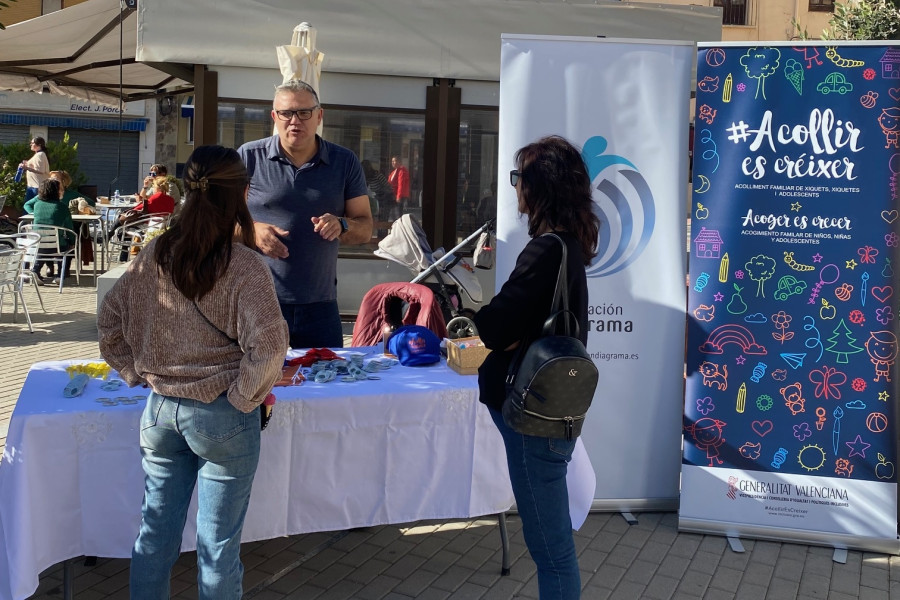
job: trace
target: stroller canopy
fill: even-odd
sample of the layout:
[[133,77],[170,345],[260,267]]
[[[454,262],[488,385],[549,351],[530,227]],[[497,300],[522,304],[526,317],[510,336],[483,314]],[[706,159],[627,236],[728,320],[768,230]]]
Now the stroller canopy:
[[[404,214],[398,220],[394,221],[387,235],[378,244],[378,248],[373,251],[375,255],[404,265],[417,275],[427,270],[436,271],[440,268],[440,272],[450,276],[451,280],[475,302],[482,302],[482,288],[470,264],[462,258],[454,264],[456,258],[453,254],[460,246],[451,250],[445,258],[442,248],[432,252],[423,228],[411,214]],[[437,281],[432,275],[423,279],[423,281]],[[435,265],[437,259],[439,264]]]
[[394,261],[407,267],[416,275],[433,264],[433,254],[424,231],[416,219],[411,214],[404,214],[398,220],[394,221],[387,235],[378,244],[378,248],[373,252],[377,256]]

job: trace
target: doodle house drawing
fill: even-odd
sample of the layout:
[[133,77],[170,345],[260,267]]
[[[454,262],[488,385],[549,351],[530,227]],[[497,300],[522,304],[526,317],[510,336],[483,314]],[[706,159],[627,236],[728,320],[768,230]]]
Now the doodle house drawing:
[[890,47],[886,51],[880,60],[882,67],[882,77],[886,79],[900,79],[900,48]]
[[708,230],[704,227],[701,227],[701,231],[693,241],[695,248],[695,255],[699,258],[707,258],[716,259],[720,258],[721,250],[723,242],[719,234],[718,230]]

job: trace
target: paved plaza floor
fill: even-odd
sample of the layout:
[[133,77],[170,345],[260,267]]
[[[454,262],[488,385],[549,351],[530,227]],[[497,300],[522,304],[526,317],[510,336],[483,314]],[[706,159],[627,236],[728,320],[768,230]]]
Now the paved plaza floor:
[[[592,513],[576,536],[585,599],[748,599],[900,600],[900,557],[850,551],[844,564],[833,562],[830,548],[743,539],[744,553],[733,553],[724,537],[678,532],[676,513],[640,513],[634,525],[615,513]],[[500,577],[500,532],[495,518],[415,523],[300,535],[242,545],[245,597],[261,600],[416,599],[534,599],[538,597],[534,565],[526,553],[517,516],[508,518],[511,548],[511,575]],[[9,299],[4,302],[0,325],[0,446],[4,447],[8,424],[30,365],[37,361],[99,358],[96,330],[96,294],[91,277],[82,277],[81,286],[67,285],[61,295],[52,287],[41,288],[47,313],[42,312],[32,289],[25,292],[36,330],[30,334],[21,313],[14,324]],[[75,598],[79,600],[128,599],[128,559],[75,558]],[[196,599],[196,554],[183,553],[172,574],[172,597],[181,600]],[[62,565],[55,565],[43,572],[34,599],[62,599]]]

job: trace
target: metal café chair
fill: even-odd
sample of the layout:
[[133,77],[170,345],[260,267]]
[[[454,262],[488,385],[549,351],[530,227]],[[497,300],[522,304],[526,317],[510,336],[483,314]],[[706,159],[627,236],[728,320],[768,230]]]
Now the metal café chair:
[[7,236],[15,239],[16,246],[23,250],[22,268],[20,274],[20,289],[23,289],[24,285],[30,283],[33,287],[36,293],[43,311],[46,312],[37,278],[31,273],[31,269],[36,265],[41,237],[37,232],[23,232]]
[[34,332],[32,323],[22,290],[22,282],[21,275],[24,250],[20,248],[0,247],[0,313],[2,313],[2,308],[5,295],[9,293],[13,295],[14,307],[13,320],[15,321],[18,309],[18,303],[21,301],[30,332]]
[[[51,225],[31,224],[21,225],[21,232],[26,233],[36,233],[40,235],[40,240],[36,257],[38,261],[48,261],[59,264],[59,293],[62,293],[66,265],[71,260],[75,260],[76,283],[80,285],[81,264],[80,255],[80,246],[77,233],[70,229]],[[61,240],[66,237],[72,240],[72,246],[65,246]]]
[[37,280],[31,273],[31,268],[36,264],[39,243],[41,238],[38,233],[20,233],[11,234],[0,234],[0,249],[19,249],[23,251],[22,266],[19,276],[19,289],[23,291],[25,285],[30,283],[33,287],[41,306],[41,309],[46,312],[39,286]]
[[107,241],[109,248],[108,254],[111,263],[117,251],[122,254],[128,254],[134,249],[140,249],[148,243],[150,234],[164,230],[167,226],[171,215],[167,213],[152,213],[118,227],[108,236]]

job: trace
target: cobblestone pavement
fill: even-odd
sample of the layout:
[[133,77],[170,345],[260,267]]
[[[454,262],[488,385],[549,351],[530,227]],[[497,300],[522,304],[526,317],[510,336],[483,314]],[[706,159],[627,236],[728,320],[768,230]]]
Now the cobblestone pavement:
[[[592,513],[576,536],[585,599],[722,599],[811,599],[850,600],[900,599],[900,557],[850,551],[844,564],[833,562],[830,548],[743,539],[744,553],[734,553],[723,537],[678,532],[676,513],[641,513],[632,526],[618,513]],[[512,575],[500,577],[500,537],[496,519],[487,518],[457,521],[427,522],[293,536],[242,545],[245,597],[263,600],[292,599],[489,599],[537,599],[535,569],[526,552],[517,516],[508,518],[511,548]],[[81,286],[67,285],[61,295],[49,286],[41,289],[47,312],[42,312],[33,289],[24,294],[34,319],[35,333],[29,333],[21,312],[14,324],[9,297],[4,302],[0,325],[0,447],[4,446],[9,420],[30,365],[37,361],[99,357],[96,335],[96,295],[91,277],[84,277]],[[75,598],[79,600],[124,599],[128,597],[128,559],[75,558]],[[183,553],[172,574],[171,596],[179,600],[196,599],[196,554]],[[62,599],[62,565],[52,566],[43,573],[34,599]]]

